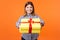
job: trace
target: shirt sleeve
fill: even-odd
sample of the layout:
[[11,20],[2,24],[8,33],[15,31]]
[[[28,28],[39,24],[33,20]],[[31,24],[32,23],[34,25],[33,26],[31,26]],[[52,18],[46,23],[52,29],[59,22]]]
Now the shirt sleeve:
[[44,26],[44,22],[43,19],[40,18],[41,27],[42,26]]
[[16,23],[16,27],[19,28],[19,24],[21,23],[21,19],[24,17],[22,16],[20,17],[19,17],[18,21]]
[[41,26],[44,26],[44,20],[40,17],[38,16],[36,17],[40,18],[40,22]]

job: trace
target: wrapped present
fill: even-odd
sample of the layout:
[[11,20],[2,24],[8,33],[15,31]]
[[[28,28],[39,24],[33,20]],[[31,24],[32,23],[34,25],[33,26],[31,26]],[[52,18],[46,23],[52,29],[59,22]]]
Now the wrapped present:
[[19,32],[22,33],[40,33],[41,29],[40,19],[38,18],[25,18],[21,19],[21,22],[19,26]]

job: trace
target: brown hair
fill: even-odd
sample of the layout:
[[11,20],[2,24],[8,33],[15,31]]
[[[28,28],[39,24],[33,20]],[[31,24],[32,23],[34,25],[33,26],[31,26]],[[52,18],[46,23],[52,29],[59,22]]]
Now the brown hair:
[[[33,8],[33,10],[31,14],[33,16],[35,16],[34,7],[33,3],[30,1],[28,1],[25,5],[24,9],[25,7],[26,9],[26,6],[30,4]],[[27,16],[27,12],[25,10],[25,15],[23,16]]]

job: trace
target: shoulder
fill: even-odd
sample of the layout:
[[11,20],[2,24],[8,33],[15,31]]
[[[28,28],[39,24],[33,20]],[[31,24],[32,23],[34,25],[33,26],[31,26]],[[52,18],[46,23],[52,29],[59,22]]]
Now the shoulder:
[[40,15],[39,17],[36,13],[35,16],[36,18],[40,18]]
[[23,14],[22,16],[19,16],[19,18],[24,18]]
[[20,19],[24,18],[24,16],[20,16],[19,15],[18,20],[22,20]]

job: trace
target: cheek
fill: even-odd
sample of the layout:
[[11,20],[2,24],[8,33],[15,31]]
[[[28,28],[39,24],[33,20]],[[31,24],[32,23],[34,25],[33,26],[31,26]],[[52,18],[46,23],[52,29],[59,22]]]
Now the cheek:
[[28,11],[30,9],[27,8],[24,10]]
[[29,9],[32,11],[33,11],[33,8]]

